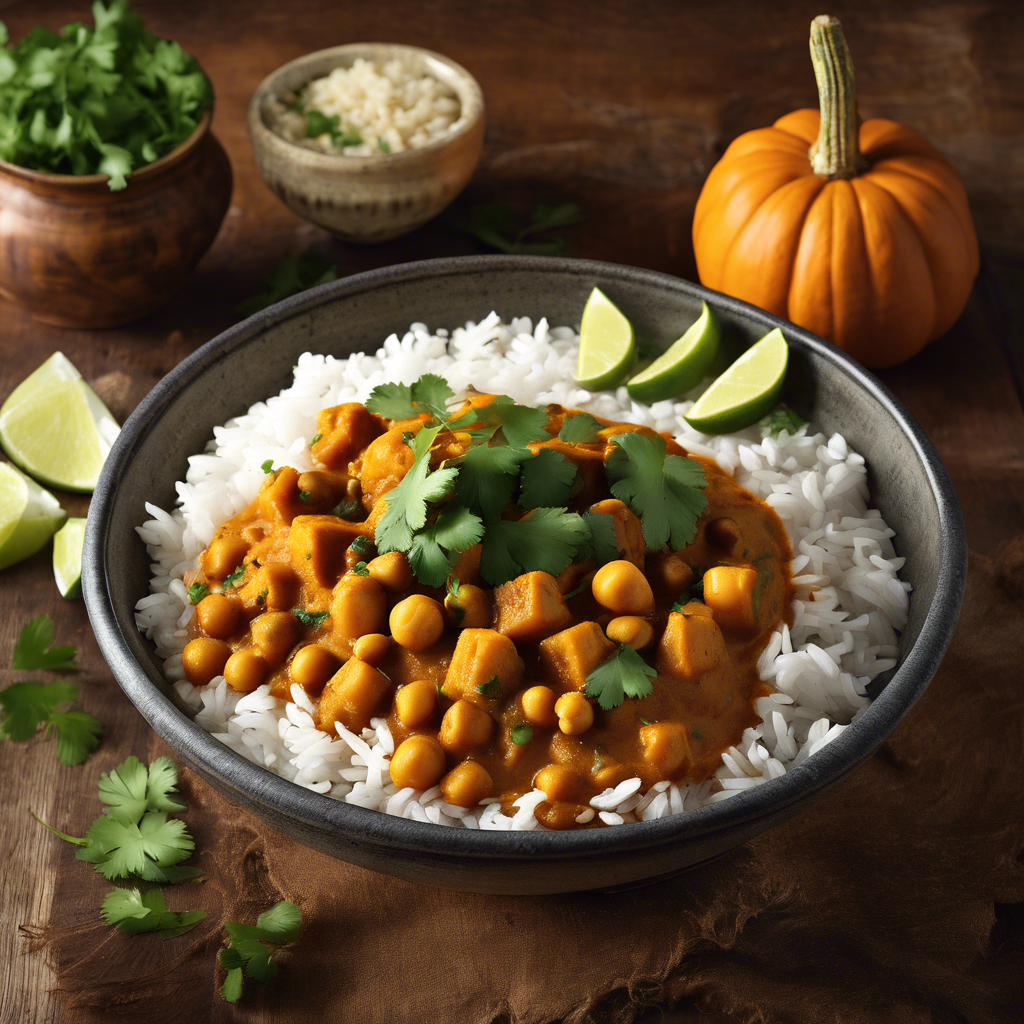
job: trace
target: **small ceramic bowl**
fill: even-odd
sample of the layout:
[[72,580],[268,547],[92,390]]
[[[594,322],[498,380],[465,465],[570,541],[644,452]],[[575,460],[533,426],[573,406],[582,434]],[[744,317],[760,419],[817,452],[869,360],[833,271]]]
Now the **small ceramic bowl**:
[[3,214],[0,254],[0,294],[26,309],[34,319],[64,327],[101,329],[134,321],[161,306],[177,291],[214,240],[228,208],[232,189],[232,172],[226,153],[210,131],[211,114],[207,111],[190,137],[160,159],[133,171],[124,190],[111,192],[106,175],[67,175],[42,172],[0,161],[0,208]]
[[[345,240],[364,243],[387,241],[413,230],[443,211],[468,183],[480,158],[484,129],[483,97],[478,83],[464,68],[440,54],[416,47],[378,43],[358,43],[321,50],[289,62],[267,77],[258,87],[249,105],[248,126],[258,168],[265,182],[294,212]],[[272,129],[272,102],[302,88],[307,83],[340,67],[350,67],[357,58],[385,61],[399,56],[454,89],[462,108],[458,121],[434,142],[399,152],[357,156],[319,152],[284,139]]]

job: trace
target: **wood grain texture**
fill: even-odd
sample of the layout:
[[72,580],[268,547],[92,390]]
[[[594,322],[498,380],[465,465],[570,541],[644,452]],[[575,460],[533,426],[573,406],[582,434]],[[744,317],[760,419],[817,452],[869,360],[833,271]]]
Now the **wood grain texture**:
[[[735,135],[814,101],[814,83],[807,54],[807,26],[821,8],[808,0],[723,0],[714,4],[596,0],[585,7],[565,0],[539,5],[498,0],[392,0],[388,3],[138,0],[133,5],[154,32],[176,38],[202,61],[217,91],[214,131],[227,150],[236,176],[231,208],[213,246],[169,306],[126,328],[72,332],[36,323],[9,304],[0,304],[0,397],[57,349],[70,357],[122,422],[151,387],[182,358],[236,320],[235,304],[252,294],[277,261],[312,244],[345,274],[420,258],[482,251],[451,225],[458,210],[398,241],[367,249],[339,243],[289,212],[259,179],[246,135],[243,111],[259,80],[284,61],[324,46],[374,38],[439,49],[474,72],[484,90],[489,120],[482,164],[460,207],[495,195],[525,209],[537,198],[566,197],[584,205],[589,220],[566,233],[576,254],[695,277],[690,228],[695,199],[709,167]],[[953,331],[905,366],[881,375],[936,443],[961,497],[972,551],[993,554],[1020,531],[1024,516],[1024,420],[1006,352],[1024,362],[1019,295],[1024,294],[1024,9],[1016,2],[871,2],[833,4],[853,48],[862,112],[904,122],[925,134],[950,160],[966,184],[984,252],[1000,254],[983,272],[967,311]],[[105,723],[105,745],[83,768],[58,766],[50,740],[0,747],[0,1024],[71,1024],[84,1018],[54,989],[55,977],[19,928],[46,926],[58,900],[62,919],[93,927],[104,885],[66,846],[31,820],[29,809],[71,833],[93,819],[97,776],[131,754],[146,758],[165,751],[113,682],[95,646],[81,602],[63,602],[53,583],[47,552],[0,574],[0,687],[24,677],[6,670],[17,629],[33,615],[52,614],[62,639],[80,645],[82,705]],[[0,3],[14,38],[38,22],[54,27],[85,16],[85,1]],[[258,1002],[235,1012],[213,997],[212,957],[218,941],[211,931],[206,1020],[269,1021],[271,1011]],[[691,1005],[673,1018],[732,1024],[734,1016],[703,1016]],[[173,991],[149,1019],[178,1020]],[[87,498],[59,495],[71,515],[84,515]],[[196,800],[211,800],[208,788],[189,778]]]

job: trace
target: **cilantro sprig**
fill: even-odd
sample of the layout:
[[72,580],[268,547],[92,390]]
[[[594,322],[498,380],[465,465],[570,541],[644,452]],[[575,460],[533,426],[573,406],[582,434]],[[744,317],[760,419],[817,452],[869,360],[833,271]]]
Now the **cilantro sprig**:
[[633,648],[621,644],[614,655],[588,674],[584,693],[589,698],[596,699],[602,709],[609,710],[620,705],[628,697],[639,699],[650,695],[653,691],[652,681],[657,675],[657,670],[647,664]]
[[129,889],[115,888],[105,898],[101,908],[101,916],[108,925],[116,925],[123,934],[131,935],[159,931],[164,939],[170,939],[186,933],[203,921],[206,917],[204,910],[177,912],[168,909],[162,891],[158,889],[152,889],[142,893],[136,888]]
[[245,978],[267,983],[278,974],[278,965],[274,957],[275,947],[295,943],[301,930],[301,912],[298,905],[283,899],[259,916],[255,926],[234,922],[225,922],[230,942],[219,954],[220,964],[228,971],[220,991],[226,1002],[236,1002],[241,997]]
[[33,619],[22,628],[17,639],[12,659],[12,668],[16,670],[30,670],[76,671],[78,667],[75,659],[76,651],[75,646],[55,646],[56,628],[52,619],[47,615],[42,615]]
[[[34,28],[12,48],[0,50],[0,159],[44,172],[80,175],[97,173],[108,175],[110,191],[124,189],[134,168],[155,161],[190,136],[213,101],[212,86],[194,58],[174,42],[157,38],[145,29],[139,17],[129,11],[127,0],[112,0],[107,6],[97,0],[92,7],[95,25],[69,24],[58,34],[41,27]],[[0,47],[8,42],[8,30],[0,22]]]

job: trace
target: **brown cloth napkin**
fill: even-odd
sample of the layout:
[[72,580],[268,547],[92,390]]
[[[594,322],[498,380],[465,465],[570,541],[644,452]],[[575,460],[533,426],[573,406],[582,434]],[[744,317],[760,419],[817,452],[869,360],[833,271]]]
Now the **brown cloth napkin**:
[[[715,864],[648,886],[620,892],[532,898],[475,896],[416,886],[328,859],[268,829],[184,772],[189,822],[208,881],[166,890],[171,909],[206,908],[205,923],[184,938],[126,937],[99,922],[96,909],[108,886],[68,851],[50,924],[30,931],[30,948],[50,956],[70,1020],[115,1022],[212,1021],[530,1024],[634,1021],[648,1005],[677,1005],[680,1019],[750,1024],[953,1024],[1021,1024],[1024,1007],[1024,536],[1010,545],[996,562],[973,555],[963,613],[950,651],[925,697],[877,755],[812,808]],[[297,901],[305,919],[300,941],[279,956],[281,975],[267,986],[250,983],[241,1003],[228,1007],[215,992],[223,977],[215,963],[226,919],[249,921],[281,897]]]

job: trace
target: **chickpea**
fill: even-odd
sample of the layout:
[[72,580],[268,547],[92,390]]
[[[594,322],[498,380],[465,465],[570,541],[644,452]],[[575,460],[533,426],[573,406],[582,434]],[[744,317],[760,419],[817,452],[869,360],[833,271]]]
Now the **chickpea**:
[[381,584],[371,577],[352,574],[345,574],[334,588],[331,609],[333,630],[344,640],[350,643],[366,634],[380,632],[386,620],[386,594]]
[[482,588],[469,584],[461,584],[456,594],[449,593],[445,598],[444,605],[451,623],[457,628],[489,628],[492,621],[492,610],[487,594]]
[[417,790],[426,790],[437,784],[445,773],[446,763],[444,751],[435,738],[422,734],[415,734],[403,741],[394,752],[390,762],[390,772],[392,780],[399,789],[410,787]]
[[558,716],[559,729],[566,735],[579,735],[591,727],[594,721],[593,707],[584,695],[578,691],[571,691],[558,698],[555,705],[555,711]]
[[742,536],[739,525],[732,517],[723,516],[710,520],[705,529],[705,535],[710,544],[726,552],[731,552],[739,545]]
[[444,750],[456,756],[463,756],[473,749],[487,744],[491,738],[495,724],[490,714],[478,706],[464,699],[460,699],[447,709],[442,721],[438,739]]
[[649,622],[639,616],[621,616],[611,620],[606,627],[606,633],[611,640],[639,651],[648,646],[653,638],[653,628]]
[[224,667],[223,674],[229,686],[240,692],[250,692],[255,689],[264,681],[268,668],[266,662],[260,654],[251,649],[244,649],[235,652],[229,657]]
[[334,499],[334,494],[329,475],[321,471],[314,470],[300,474],[297,481],[298,491],[308,496],[301,499],[303,503],[310,506],[333,503]]
[[562,764],[551,764],[538,771],[533,781],[534,788],[542,789],[549,801],[562,801],[567,802],[577,800],[581,793],[583,780],[576,771]]
[[538,685],[529,688],[522,693],[521,700],[522,709],[524,718],[531,724],[543,728],[554,728],[558,723],[558,716],[555,710],[556,696],[553,690],[543,685]]
[[204,637],[200,637],[191,641],[183,651],[183,666],[188,679],[195,687],[207,685],[214,677],[221,674],[231,653],[230,647],[223,640]]
[[376,667],[382,662],[387,655],[389,647],[389,640],[387,636],[381,633],[368,633],[357,639],[353,645],[353,654],[358,658]]
[[431,720],[436,712],[438,704],[438,693],[435,685],[427,680],[416,680],[401,687],[397,692],[395,699],[395,705],[398,717],[403,726],[411,729],[422,725]]
[[466,759],[445,775],[439,784],[444,798],[448,803],[467,808],[475,807],[479,802],[490,794],[493,788],[493,781],[484,767],[477,762]]
[[651,585],[638,567],[631,562],[624,560],[616,560],[606,564],[597,571],[592,583],[593,596],[600,604],[617,615],[646,615],[654,611],[654,598]]
[[196,605],[196,617],[198,625],[207,636],[215,639],[226,640],[237,630],[241,616],[241,602],[236,598],[221,594],[209,594]]
[[338,658],[324,647],[314,643],[300,648],[293,657],[289,667],[289,674],[293,682],[308,689],[321,688],[335,672],[340,664]]
[[203,569],[208,579],[221,582],[241,564],[250,547],[249,543],[241,536],[228,534],[216,538],[204,553],[201,560]]
[[294,616],[290,612],[272,611],[257,616],[252,622],[250,628],[253,641],[268,664],[273,667],[283,664],[292,648],[299,639],[300,627]]
[[388,590],[399,592],[409,589],[414,583],[414,576],[404,553],[392,551],[379,555],[371,560],[367,565],[370,576]]
[[650,577],[658,587],[673,595],[677,595],[692,584],[693,576],[693,571],[679,555],[673,553],[655,555],[648,560],[648,571]]
[[441,636],[444,630],[444,620],[441,607],[437,601],[420,594],[414,594],[401,601],[393,607],[390,614],[389,623],[393,638],[406,649],[414,651],[423,651],[435,643]]
[[639,732],[644,759],[665,778],[677,773],[690,760],[690,751],[688,730],[682,723],[669,721],[656,723],[642,727]]

